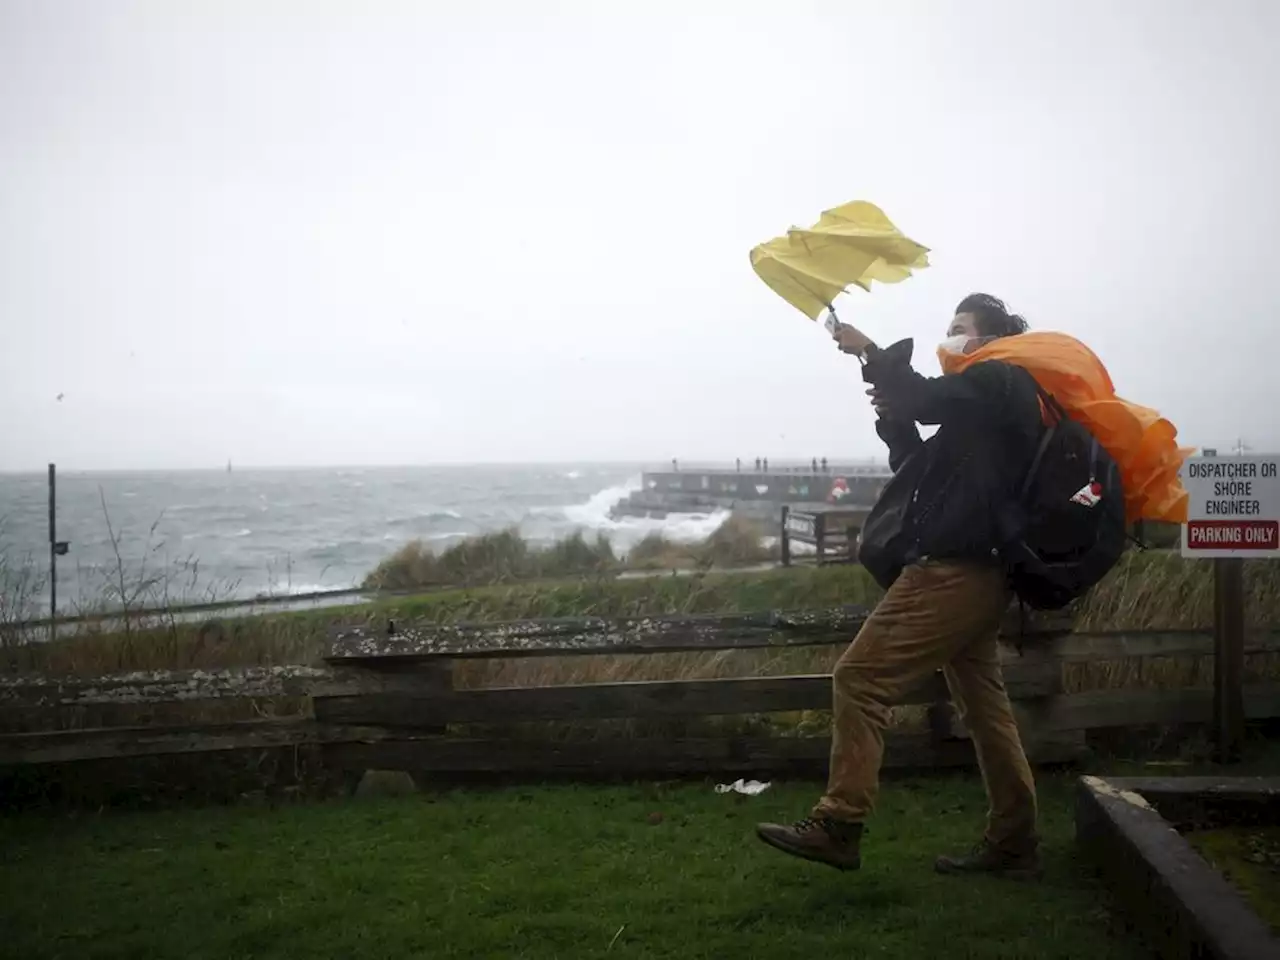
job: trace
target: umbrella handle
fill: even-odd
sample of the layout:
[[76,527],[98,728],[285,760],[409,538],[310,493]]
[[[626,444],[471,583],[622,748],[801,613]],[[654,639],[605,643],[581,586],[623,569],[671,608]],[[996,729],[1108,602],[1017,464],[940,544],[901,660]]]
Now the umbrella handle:
[[853,327],[840,321],[832,305],[828,305],[828,315],[823,324],[834,339],[838,339],[838,333],[841,328],[852,330],[864,338],[867,342],[867,347],[862,352],[855,354],[861,364],[865,365],[867,361],[867,352],[873,348],[879,349],[871,339]]

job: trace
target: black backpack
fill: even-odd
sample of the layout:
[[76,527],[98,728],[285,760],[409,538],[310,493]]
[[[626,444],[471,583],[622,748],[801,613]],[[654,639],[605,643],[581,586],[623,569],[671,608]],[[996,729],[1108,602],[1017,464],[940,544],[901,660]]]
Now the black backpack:
[[1036,610],[1057,610],[1065,607],[1104,578],[1124,553],[1128,542],[1125,500],[1119,468],[1114,460],[1085,426],[1069,418],[1056,399],[1037,384],[1036,388],[1052,421],[1045,428],[1021,490],[1018,502],[1010,506],[1002,521],[1005,544],[1002,553],[1014,592],[1023,603]]
[[905,563],[912,561],[912,539],[909,524],[910,513],[914,505],[914,494],[928,464],[928,457],[918,450],[905,461],[888,481],[865,520],[859,533],[856,549],[857,562],[867,571],[882,589],[888,590],[899,576]]

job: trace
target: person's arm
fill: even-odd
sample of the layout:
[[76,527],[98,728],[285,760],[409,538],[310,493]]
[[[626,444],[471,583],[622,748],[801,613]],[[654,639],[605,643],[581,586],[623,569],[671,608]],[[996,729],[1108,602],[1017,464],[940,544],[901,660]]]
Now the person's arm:
[[1004,423],[1021,412],[1011,403],[1012,370],[1000,361],[988,361],[975,364],[958,374],[932,378],[921,375],[910,366],[910,346],[896,344],[886,350],[875,353],[864,369],[864,379],[873,385],[879,407],[891,411],[895,419],[908,420],[927,425],[941,425],[968,422]]
[[913,345],[912,340],[903,340],[883,350],[867,340],[862,346],[861,354],[864,358],[863,380],[873,386],[870,390],[878,417],[875,426],[878,435],[888,448],[890,470],[896,474],[911,455],[924,444],[914,420],[904,416],[885,402],[876,386],[877,381],[887,375],[901,375],[902,370],[909,371]]

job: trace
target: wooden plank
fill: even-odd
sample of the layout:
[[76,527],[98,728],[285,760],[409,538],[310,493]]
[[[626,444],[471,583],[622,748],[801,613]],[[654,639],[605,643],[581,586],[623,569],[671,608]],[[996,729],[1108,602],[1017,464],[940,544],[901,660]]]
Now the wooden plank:
[[[830,741],[826,737],[778,738],[649,738],[554,742],[499,739],[414,738],[356,743],[336,743],[325,747],[326,762],[343,769],[395,769],[427,774],[497,774],[535,776],[573,776],[583,778],[688,774],[719,776],[802,774],[820,776],[829,763]],[[965,742],[933,743],[927,735],[889,733],[886,737],[884,765],[887,769],[932,769],[940,767],[970,767],[976,763],[971,745]],[[1082,755],[1082,745],[1076,736],[1028,744],[1029,757],[1036,763],[1072,762]]]
[[453,661],[444,659],[399,666],[392,669],[383,669],[381,664],[348,664],[331,666],[332,676],[313,685],[311,691],[312,698],[340,696],[391,694],[434,695],[452,688],[454,667]]
[[228,697],[275,697],[308,695],[314,684],[336,676],[333,668],[285,665],[224,670],[140,671],[101,677],[48,677],[33,675],[0,676],[0,703],[45,706],[100,704],[128,704],[217,699]]
[[[0,676],[0,706],[15,704],[39,707],[116,704],[139,704],[236,698],[264,698],[314,695],[329,696],[413,689],[435,659],[419,663],[392,657],[384,666],[377,660],[316,666],[293,665],[178,671],[144,671],[96,677],[49,677],[27,674]],[[1133,657],[1211,655],[1213,644],[1209,632],[1176,632],[1078,634],[1028,645],[1021,656],[1006,647],[1001,650],[1007,670],[1036,658],[1055,657],[1067,662]],[[1255,633],[1245,648],[1248,654],[1280,652],[1280,632]],[[402,673],[411,665],[415,674]],[[771,642],[761,637],[760,646]]]
[[[1209,723],[1212,718],[1213,695],[1210,689],[1153,690],[1131,689],[1099,690],[1035,700],[1013,698],[1015,713],[1022,735],[1032,737],[1055,732],[1151,725]],[[1246,716],[1251,719],[1266,719],[1280,717],[1280,684],[1257,684],[1244,687]],[[970,735],[954,713],[945,715],[939,712],[929,718],[937,724],[936,735],[944,739],[967,739]]]
[[695,681],[666,681],[453,690],[434,696],[383,695],[316,698],[314,705],[317,718],[326,722],[411,727],[449,723],[494,723],[545,720],[599,719],[617,717],[671,717],[797,710],[831,706],[831,679],[829,674],[778,678],[741,678]]
[[168,701],[140,704],[114,703],[44,707],[17,705],[0,705],[0,734],[11,734],[74,730],[185,726],[199,724],[216,724],[265,719],[286,719],[308,715],[310,707],[305,698],[271,699],[242,698],[207,701]]
[[[1083,633],[1066,635],[1049,641],[1045,647],[1064,662],[1089,661],[1157,656],[1212,656],[1214,646],[1212,632],[1207,631],[1160,631]],[[1247,638],[1245,650],[1246,654],[1256,654],[1280,652],[1280,631],[1258,631]]]
[[[416,661],[392,658],[388,661],[342,662],[324,666],[289,665],[225,669],[138,672],[101,677],[47,677],[25,674],[0,676],[0,713],[8,706],[67,707],[94,705],[136,705],[238,698],[266,698],[314,695],[335,696],[397,691],[409,693],[432,687],[429,670],[441,664],[439,660]],[[1066,662],[1129,657],[1211,655],[1213,641],[1207,632],[1159,632],[1074,635],[1026,647],[1022,656],[1005,647],[1001,650],[1007,672],[1034,661],[1059,657]],[[1250,653],[1280,652],[1280,632],[1254,634],[1245,650]]]
[[0,736],[0,766],[187,753],[196,753],[250,749],[270,749],[322,742],[331,738],[350,739],[356,734],[323,726],[310,720],[250,721],[228,724],[170,728],[118,728],[21,734]]
[[1238,761],[1244,741],[1246,717],[1242,694],[1245,656],[1245,599],[1243,558],[1236,557],[1214,559],[1215,646],[1214,651],[1214,732],[1215,760],[1221,764]]
[[1012,647],[1020,643],[1026,651],[1031,652],[1043,647],[1053,639],[1070,633],[1074,628],[1076,615],[1070,608],[1058,611],[1035,611],[1022,609],[1016,602],[1006,610],[999,627],[999,632],[1002,639]]
[[[1019,709],[1029,726],[1052,730],[1091,729],[1145,725],[1170,725],[1188,723],[1208,723],[1212,720],[1213,694],[1212,689],[1170,690],[1117,689],[1092,691],[1052,698],[1041,703],[1020,705]],[[1280,683],[1264,683],[1244,686],[1245,715],[1250,719],[1280,718]]]
[[[315,743],[432,743],[424,759],[438,756],[445,768],[468,769],[464,761],[449,758],[471,741],[436,738],[413,739],[393,730],[292,720],[253,722],[183,728],[125,728],[0,736],[0,765],[240,749],[259,749]],[[1156,691],[1115,690],[1051,698],[1038,707],[1025,703],[1019,705],[1028,725],[1023,734],[1028,743],[1062,743],[1062,735],[1090,728],[1210,721],[1212,714],[1212,690]],[[1251,718],[1280,717],[1280,684],[1256,684],[1245,687],[1245,712]],[[709,752],[708,764],[733,761],[740,769],[757,755],[736,738],[708,738],[701,748]],[[511,752],[529,755],[525,761],[511,760],[514,770],[536,770],[538,752],[569,747],[561,745],[530,746],[526,741],[500,741],[511,748],[496,759],[477,758],[475,769],[485,769],[484,763],[507,763]],[[675,763],[695,749],[682,740],[684,753],[656,761],[655,770]],[[811,743],[802,748],[784,745],[768,749],[767,757],[785,756],[788,750],[815,750]],[[937,745],[939,764],[948,748],[945,742]],[[606,748],[625,754],[631,746]],[[803,738],[777,738],[789,745]],[[624,769],[626,760],[614,765]]]
[[357,627],[340,630],[332,640],[328,662],[427,659],[439,657],[476,658],[573,655],[580,654],[670,652],[765,647],[819,645],[851,641],[869,613],[864,607],[851,606],[819,611],[770,611],[736,615],[663,616],[625,619],[577,618],[519,621],[501,623],[432,625],[390,624],[390,630]]
[[292,665],[183,671],[143,671],[100,677],[48,677],[26,674],[0,676],[0,708],[7,705],[46,708],[98,705],[140,705],[177,702],[194,702],[232,698],[264,698],[318,695],[350,695],[388,691],[410,692],[436,688],[449,677],[450,665],[447,660],[415,665],[411,673],[404,670],[386,671],[355,665],[319,666]]
[[[682,681],[653,681],[536,687],[445,690],[434,696],[388,694],[315,698],[316,718],[327,722],[405,727],[451,723],[493,723],[550,720],[601,719],[619,717],[651,718],[762,713],[831,708],[831,675],[734,678]],[[1045,697],[1061,692],[1061,673],[1055,663],[1012,664],[1006,673],[1006,684],[1013,698]],[[934,675],[898,702],[905,704],[932,703],[949,695],[941,674]]]
[[[601,771],[714,772],[748,768],[761,759],[777,765],[802,761],[825,764],[830,747],[828,738],[755,738],[713,737],[673,739],[625,738],[560,742],[552,741],[445,737],[378,728],[289,720],[166,728],[128,728],[68,731],[0,736],[0,767],[120,758],[324,745],[327,757],[345,768],[429,770],[444,772],[589,773]],[[890,734],[886,740],[887,766],[968,766],[972,758],[971,748],[962,742],[934,746],[927,735]],[[1045,762],[1062,762],[1078,755],[1081,744],[1070,736],[1044,739],[1028,746],[1029,753]]]
[[431,661],[392,671],[347,667],[229,670],[149,673],[138,679],[109,678],[111,683],[90,680],[7,686],[6,699],[0,698],[0,733],[15,733],[106,728],[169,727],[199,723],[218,724],[307,712],[306,696],[352,696],[381,694],[434,695],[452,686],[452,661]]
[[[776,611],[729,615],[669,616],[622,619],[582,618],[451,625],[390,623],[387,628],[356,627],[341,629],[332,639],[328,662],[384,660],[409,661],[439,657],[470,658],[518,657],[659,652],[675,652],[825,645],[851,642],[870,612],[864,607],[848,606],[824,610]],[[1063,613],[1031,616],[1025,624],[1027,640],[1057,636],[1070,629],[1069,617]],[[1023,625],[1014,622],[1015,632]]]

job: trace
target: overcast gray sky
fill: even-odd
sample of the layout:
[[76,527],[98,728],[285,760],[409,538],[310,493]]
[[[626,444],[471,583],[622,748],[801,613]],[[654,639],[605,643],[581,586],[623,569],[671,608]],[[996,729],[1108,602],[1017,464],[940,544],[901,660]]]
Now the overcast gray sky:
[[1165,411],[1188,443],[1280,449],[1276,253],[1280,214],[1280,2],[1096,2],[565,3],[75,2],[0,0],[0,469],[173,467],[275,465],[879,455],[857,365],[750,271],[748,249],[847,200],[869,199],[932,252],[933,266],[902,285],[845,296],[845,317],[884,340],[916,336],[920,369],[936,374],[933,350],[958,299],[975,289],[1002,295],[1036,327],[1075,333],[1102,355],[1123,395]]

